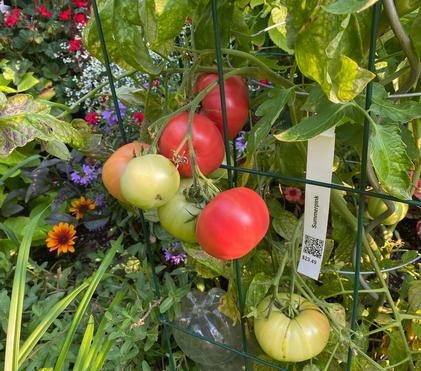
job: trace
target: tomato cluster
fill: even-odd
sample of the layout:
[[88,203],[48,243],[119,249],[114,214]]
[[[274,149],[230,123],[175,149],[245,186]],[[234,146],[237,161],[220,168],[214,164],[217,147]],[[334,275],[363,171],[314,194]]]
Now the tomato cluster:
[[[259,243],[266,233],[269,226],[269,215],[267,207],[262,198],[252,190],[242,187],[234,188],[220,193],[203,208],[187,199],[185,193],[193,184],[191,177],[197,171],[204,175],[208,175],[218,169],[224,159],[223,123],[219,87],[217,86],[210,90],[203,100],[200,113],[191,114],[186,112],[175,115],[167,124],[158,141],[158,150],[160,154],[145,154],[150,145],[135,142],[124,145],[112,154],[104,164],[102,176],[104,185],[110,194],[122,202],[130,204],[142,209],[157,208],[161,225],[171,234],[179,240],[192,243],[198,242],[207,253],[221,259],[234,259],[245,255]],[[240,77],[234,76],[225,80],[224,85],[226,100],[228,135],[230,139],[234,138],[247,122],[249,106],[247,86]],[[218,74],[202,74],[197,77],[194,92],[199,93],[218,78]],[[190,149],[194,150],[195,170],[191,162]]]

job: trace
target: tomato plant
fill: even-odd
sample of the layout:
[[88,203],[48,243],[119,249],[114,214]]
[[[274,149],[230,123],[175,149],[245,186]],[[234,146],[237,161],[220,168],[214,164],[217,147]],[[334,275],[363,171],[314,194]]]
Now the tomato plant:
[[[206,175],[218,168],[222,162],[224,157],[224,145],[221,135],[215,126],[213,122],[203,115],[198,114],[194,114],[192,121],[192,125],[191,138],[197,164],[201,172]],[[161,136],[158,144],[160,153],[170,159],[174,159],[174,154],[186,136],[188,128],[189,113],[184,112],[177,115],[170,120],[164,130]],[[187,140],[181,147],[175,160],[177,162],[179,171],[182,176],[188,177],[192,177],[192,167],[190,161],[188,144]],[[183,158],[179,162],[178,158]]]
[[110,194],[121,202],[127,202],[122,193],[121,194],[120,179],[129,161],[136,156],[140,156],[142,150],[145,151],[149,148],[148,144],[133,142],[124,145],[117,149],[105,162],[102,169],[102,180],[105,187]]
[[192,185],[192,180],[191,179],[182,179],[177,193],[164,205],[158,209],[158,214],[160,222],[164,229],[176,238],[182,241],[193,243],[197,242],[195,233],[197,217],[200,213],[201,209],[196,205],[186,200],[184,193],[184,190]]
[[256,192],[244,187],[238,187],[223,192],[219,194],[209,202],[202,211],[198,219],[196,230],[197,239],[202,248],[209,254],[220,259],[234,259],[245,255],[255,247],[262,239],[266,233],[269,226],[269,213],[266,205],[264,201]]
[[[228,136],[231,139],[235,138],[248,120],[249,108],[248,88],[240,76],[234,76],[224,80],[225,98],[227,116]],[[202,101],[202,112],[217,124],[219,130],[223,133],[223,122],[219,86],[215,86],[205,97]],[[218,75],[213,73],[208,74],[202,74],[197,77],[195,91],[200,92],[210,84],[218,79]]]
[[[290,299],[290,294],[280,292],[277,296],[277,301],[271,304],[272,296],[267,296],[257,307],[258,315],[254,321],[254,331],[258,342],[264,352],[276,360],[288,362],[301,362],[314,357],[320,353],[326,346],[329,338],[330,329],[330,325],[328,320],[324,313],[314,304],[300,296],[295,294]],[[297,312],[292,319],[283,313],[282,307],[287,307],[288,305],[292,306],[291,310]]]
[[159,207],[163,205],[171,199],[176,193],[180,184],[180,176],[174,164],[165,157],[157,154],[149,154],[143,156],[134,158],[129,161],[124,171],[120,181],[121,191],[125,199],[133,205],[142,209],[149,209]]
[[[397,223],[403,219],[406,215],[408,210],[408,204],[398,202],[394,202],[395,209],[394,213],[381,222],[385,225],[392,225]],[[387,210],[387,206],[380,198],[374,197],[369,197],[368,203],[367,210],[369,214],[373,219],[377,217],[383,213]]]

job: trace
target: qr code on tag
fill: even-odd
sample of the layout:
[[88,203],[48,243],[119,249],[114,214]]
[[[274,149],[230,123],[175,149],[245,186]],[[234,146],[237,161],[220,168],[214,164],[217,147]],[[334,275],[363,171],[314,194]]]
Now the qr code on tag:
[[320,259],[322,258],[323,249],[324,243],[323,245],[323,240],[312,237],[308,235],[305,235],[304,242],[303,252],[313,256]]

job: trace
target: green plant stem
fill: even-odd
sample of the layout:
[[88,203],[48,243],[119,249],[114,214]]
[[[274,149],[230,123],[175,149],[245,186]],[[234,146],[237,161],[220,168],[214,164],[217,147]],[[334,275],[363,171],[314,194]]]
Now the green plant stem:
[[288,256],[289,255],[285,254],[279,267],[275,277],[273,281],[273,294],[274,298],[276,298],[279,291],[279,287],[280,281],[284,271],[286,264],[288,260]]
[[[346,295],[351,295],[353,294],[353,290],[340,290],[342,291],[338,292],[324,296],[323,295],[323,299],[326,299],[334,297],[341,295],[341,296]],[[359,293],[368,293],[372,292],[379,293],[384,293],[385,290],[382,288],[378,289],[372,289],[364,290],[366,289],[359,290]]]
[[414,84],[418,81],[420,74],[421,70],[421,66],[420,61],[409,37],[405,31],[401,22],[398,14],[393,0],[384,0],[383,2],[384,8],[390,23],[391,27],[403,50],[406,55],[411,68],[410,73],[406,81],[402,85],[396,93],[404,93],[410,90]]

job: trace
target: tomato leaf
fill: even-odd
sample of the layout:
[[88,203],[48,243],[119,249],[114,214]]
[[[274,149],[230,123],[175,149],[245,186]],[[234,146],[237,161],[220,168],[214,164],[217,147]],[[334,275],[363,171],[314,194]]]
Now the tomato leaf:
[[[367,36],[359,33],[358,29],[364,29],[367,22],[366,18],[357,18],[349,16],[340,16],[328,13],[322,10],[318,1],[305,1],[301,6],[297,6],[295,1],[287,1],[290,21],[287,27],[289,35],[288,39],[290,48],[294,48],[298,66],[303,74],[319,83],[327,97],[333,102],[338,103],[350,101],[360,94],[370,80],[374,78],[374,74],[358,65],[354,58],[358,61],[365,53],[364,48]],[[326,0],[320,3],[327,3]]]
[[142,28],[136,24],[132,24],[128,22],[129,16],[132,12],[138,12],[138,1],[134,0],[128,0],[124,1],[114,1],[113,22],[113,31],[115,42],[117,43],[118,51],[126,63],[135,68],[150,74],[157,75],[161,71],[162,66],[156,65],[150,54],[143,36]]
[[387,98],[387,94],[384,88],[379,84],[375,84],[374,89],[373,100],[371,105],[369,111],[374,114],[384,118],[389,122],[396,123],[405,123],[417,118],[421,118],[421,105],[417,102],[410,100],[402,102],[395,102],[392,100]]
[[275,6],[271,11],[271,15],[269,19],[268,26],[269,27],[277,25],[275,28],[270,28],[268,32],[271,40],[280,48],[290,54],[294,54],[294,50],[288,47],[287,42],[286,17],[287,19],[287,7],[280,5]]
[[395,371],[406,371],[408,368],[408,361],[402,363],[402,362],[407,356],[406,352],[405,341],[402,337],[400,332],[395,328],[389,335],[390,341],[389,346],[387,352],[389,359],[390,365],[392,366],[400,362],[401,364],[391,368]]
[[379,180],[382,186],[387,192],[396,197],[402,199],[410,199],[411,195],[408,192],[411,183],[408,172],[413,166],[411,161],[407,154],[405,146],[402,140],[399,126],[391,124],[377,124],[374,129],[370,139],[370,157]]
[[414,280],[409,283],[408,298],[409,307],[409,311],[414,313],[421,308],[421,281],[419,280]]
[[287,103],[291,102],[294,98],[294,93],[293,89],[277,89],[275,88],[269,92],[268,97],[257,109],[255,114],[262,118],[255,124],[250,132],[248,139],[247,148],[248,152],[252,154],[258,145],[266,139],[272,127],[275,123]]
[[273,281],[271,277],[264,273],[257,273],[253,278],[248,288],[245,300],[245,315],[249,316],[253,315],[254,311],[257,307],[260,302],[264,299],[268,291],[271,286]]
[[[193,22],[194,28],[193,33],[194,47],[197,49],[214,49],[215,43],[212,16],[212,9],[211,2],[197,7],[193,10]],[[234,1],[226,0],[221,0],[217,1],[218,23],[222,48],[227,47],[230,39],[232,17],[234,10]]]
[[337,14],[346,14],[360,12],[368,8],[377,2],[379,0],[368,0],[364,1],[358,0],[339,0],[334,3],[324,6],[323,7],[324,10],[330,13]]
[[227,265],[225,261],[213,257],[208,254],[202,249],[197,245],[187,243],[183,243],[183,248],[198,273],[200,275],[204,278],[213,278],[221,276],[229,277],[229,273],[227,269]]
[[278,234],[285,239],[289,241],[292,239],[297,223],[297,219],[294,214],[287,210],[282,210],[282,213],[278,214],[275,218],[272,219],[272,226],[276,232]]
[[301,122],[287,130],[279,134],[275,135],[275,138],[281,141],[291,142],[298,141],[305,141],[318,135],[337,124],[341,120],[344,115],[344,110],[352,105],[350,104],[335,104],[332,103],[321,106],[316,115],[304,118]]
[[237,288],[235,284],[233,279],[231,279],[228,285],[228,289],[225,295],[224,295],[218,308],[219,311],[224,314],[228,317],[233,321],[233,325],[235,326],[236,322],[240,320],[240,313],[237,305],[238,301],[237,294]]
[[[114,38],[113,29],[113,22],[114,0],[105,0],[98,3],[98,10],[108,54],[111,60],[118,64],[123,68],[127,68],[128,66],[120,56],[117,42]],[[92,16],[84,28],[82,34],[82,41],[84,46],[89,52],[91,54],[103,63],[104,61],[101,47],[98,34],[96,21],[94,16]]]

